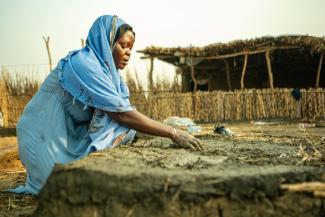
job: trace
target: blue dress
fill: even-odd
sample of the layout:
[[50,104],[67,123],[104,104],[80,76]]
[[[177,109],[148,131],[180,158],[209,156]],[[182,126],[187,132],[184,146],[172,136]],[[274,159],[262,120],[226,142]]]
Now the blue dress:
[[[26,184],[8,191],[16,193],[23,193],[38,194],[45,183],[55,164],[60,163],[67,163],[79,159],[96,150],[111,147],[116,137],[124,133],[126,128],[120,125],[116,122],[110,125],[105,122],[105,116],[98,114],[94,115],[94,108],[90,107],[86,107],[63,89],[59,82],[58,74],[60,70],[54,69],[45,80],[41,87],[32,99],[26,106],[17,125],[17,135],[19,146],[19,155],[22,162],[26,169],[27,175]],[[128,130],[126,135],[120,144],[124,144],[132,140],[135,133],[133,130]],[[103,130],[100,135],[104,135],[103,138],[99,137],[93,140],[90,135]]]
[[8,191],[16,193],[26,193],[37,194],[45,183],[55,164],[60,163],[67,163],[81,158],[94,151],[116,146],[127,143],[133,139],[135,131],[123,126],[111,119],[107,112],[128,112],[134,110],[129,100],[129,92],[127,86],[121,77],[115,64],[111,48],[113,47],[114,36],[118,27],[126,23],[115,16],[105,15],[98,18],[91,27],[84,48],[69,53],[69,55],[59,61],[58,66],[49,75],[39,90],[27,105],[17,125],[17,133],[20,158],[27,171],[26,184]]

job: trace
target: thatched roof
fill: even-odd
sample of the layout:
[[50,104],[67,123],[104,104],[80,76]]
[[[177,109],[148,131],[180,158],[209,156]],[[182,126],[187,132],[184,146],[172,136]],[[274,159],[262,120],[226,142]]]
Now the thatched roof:
[[325,37],[319,37],[296,35],[285,35],[287,36],[269,37],[264,37],[247,40],[238,40],[227,43],[216,43],[201,47],[179,47],[167,48],[151,46],[137,52],[143,53],[145,58],[157,58],[161,60],[178,66],[183,76],[187,81],[188,90],[194,85],[194,91],[201,86],[208,84],[208,90],[223,89],[233,90],[232,89],[275,87],[325,87],[325,77],[322,72],[323,57],[325,53]]
[[290,49],[294,48],[307,50],[311,53],[325,53],[325,39],[323,36],[322,38],[318,37],[297,35],[287,35],[289,36],[268,37],[270,36],[246,40],[238,40],[232,41],[228,43],[216,43],[201,47],[176,47],[168,48],[153,46],[148,47],[142,50],[137,51],[143,54],[147,57],[156,57],[165,61],[175,64],[177,64],[176,60],[180,57],[219,57],[224,58],[231,57],[231,54],[236,54],[241,55],[246,52],[262,51],[268,48],[275,50],[278,49]]

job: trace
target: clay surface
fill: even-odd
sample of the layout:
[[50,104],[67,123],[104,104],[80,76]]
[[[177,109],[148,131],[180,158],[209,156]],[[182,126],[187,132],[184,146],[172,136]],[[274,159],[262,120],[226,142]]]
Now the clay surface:
[[294,193],[286,192],[280,189],[280,184],[317,180],[321,180],[324,171],[324,128],[304,128],[300,125],[294,124],[275,124],[264,126],[249,124],[226,125],[236,132],[235,136],[229,137],[213,133],[211,126],[206,128],[199,136],[205,148],[203,151],[196,151],[173,148],[169,139],[146,137],[140,139],[130,146],[124,146],[95,153],[77,162],[67,165],[60,165],[56,167],[40,195],[40,204],[34,216],[218,216],[222,217],[245,216],[325,216],[325,200],[306,193]]

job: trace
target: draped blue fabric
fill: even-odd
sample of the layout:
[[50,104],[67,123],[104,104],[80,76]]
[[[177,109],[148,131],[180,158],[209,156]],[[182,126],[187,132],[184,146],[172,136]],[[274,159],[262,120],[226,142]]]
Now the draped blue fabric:
[[[44,81],[41,87],[26,106],[17,125],[17,134],[20,158],[26,169],[27,175],[25,184],[9,190],[9,192],[38,194],[49,176],[56,163],[68,163],[81,158],[94,151],[127,143],[133,139],[135,131],[123,126],[111,119],[107,112],[125,112],[134,110],[129,101],[129,92],[127,86],[121,78],[115,66],[111,48],[111,33],[125,22],[120,19],[116,19],[116,24],[112,25],[113,16],[106,15],[98,18],[90,29],[85,47],[80,50],[70,52],[65,58],[61,59],[57,66]],[[120,135],[122,139],[120,143],[115,142]]]
[[[63,59],[60,65],[62,68],[60,76],[60,82],[64,89],[65,89],[80,101],[86,105],[112,112],[120,112],[131,111],[133,109],[129,101],[129,92],[127,87],[116,69],[110,45],[111,41],[114,41],[114,38],[110,39],[110,34],[112,27],[112,22],[113,16],[107,15],[98,18],[94,23],[89,32],[86,42],[86,46],[80,50],[71,52],[67,57]],[[122,19],[117,19],[116,28],[125,23]]]
[[[90,106],[96,108],[89,133],[93,142],[89,148],[89,152],[95,150],[101,150],[111,145],[115,136],[106,136],[115,131],[119,134],[124,133],[130,129],[120,125],[114,121],[103,111],[116,112],[125,112],[134,110],[129,101],[129,91],[127,86],[122,79],[115,65],[111,48],[114,38],[111,38],[111,32],[117,30],[125,22],[118,18],[113,25],[113,16],[107,15],[98,18],[94,23],[89,32],[86,42],[85,48],[72,52],[65,58],[61,60],[59,67],[61,68],[59,76],[62,87],[78,100],[83,103],[85,107]],[[114,24],[116,28],[113,29]]]

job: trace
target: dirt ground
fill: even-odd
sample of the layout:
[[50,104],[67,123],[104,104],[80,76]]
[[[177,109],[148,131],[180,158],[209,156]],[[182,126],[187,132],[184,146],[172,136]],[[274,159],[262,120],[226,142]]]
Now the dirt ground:
[[[95,153],[86,158],[72,164],[63,166],[59,165],[52,174],[47,184],[38,198],[10,194],[2,191],[23,182],[25,178],[25,172],[18,159],[16,137],[6,137],[0,138],[0,210],[0,216],[30,216],[37,209],[36,216],[198,216],[278,216],[279,212],[283,216],[299,216],[304,212],[308,216],[325,216],[325,198],[315,198],[311,193],[293,193],[280,190],[279,185],[283,183],[292,183],[308,181],[318,181],[325,182],[325,128],[309,123],[275,122],[264,122],[222,123],[234,132],[235,136],[225,136],[213,132],[214,126],[210,124],[202,125],[203,131],[197,135],[201,140],[205,148],[202,152],[173,148],[167,139],[147,137],[142,137],[130,147],[120,147]],[[79,189],[83,187],[93,190],[84,192]],[[136,206],[140,200],[141,204]]]

